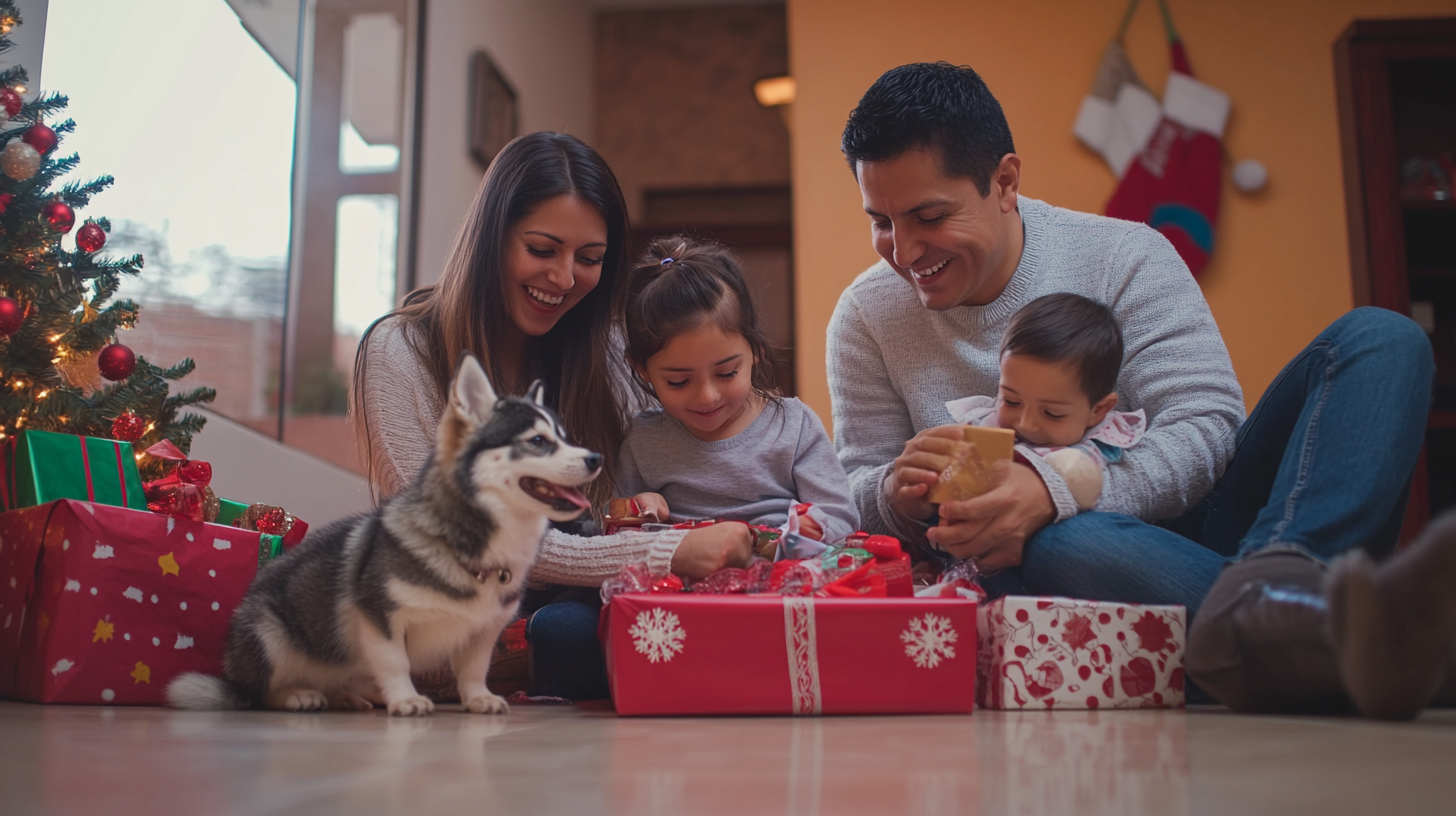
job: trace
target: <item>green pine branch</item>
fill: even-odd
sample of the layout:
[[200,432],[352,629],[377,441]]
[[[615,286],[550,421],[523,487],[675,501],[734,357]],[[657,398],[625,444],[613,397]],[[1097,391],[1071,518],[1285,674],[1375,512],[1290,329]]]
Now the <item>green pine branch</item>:
[[[133,374],[120,382],[102,383],[94,355],[116,340],[117,331],[134,327],[141,309],[133,300],[114,300],[124,279],[141,273],[143,256],[118,257],[71,248],[43,216],[47,206],[59,200],[78,212],[115,181],[111,176],[62,183],[80,164],[79,156],[61,154],[59,143],[30,179],[18,180],[0,175],[0,192],[10,197],[0,218],[0,295],[15,299],[25,311],[19,330],[0,340],[0,438],[28,428],[106,437],[112,436],[111,424],[126,412],[147,420],[147,431],[134,447],[140,452],[161,439],[168,439],[185,452],[206,418],[182,409],[214,400],[215,390],[204,386],[172,394],[171,385],[194,372],[195,364],[190,358],[163,369],[138,356]],[[62,94],[48,93],[23,104],[21,110],[0,133],[0,149],[38,122],[47,122],[62,143],[76,128],[73,119],[58,121],[70,101]],[[0,84],[9,87],[28,82],[29,76],[21,65],[0,70]],[[160,477],[167,463],[143,456],[140,465],[147,478]],[[21,20],[12,0],[0,0],[0,17],[18,25]],[[109,218],[92,218],[103,231],[111,232]],[[9,38],[0,34],[0,53],[13,46]],[[77,226],[86,221],[76,212]]]

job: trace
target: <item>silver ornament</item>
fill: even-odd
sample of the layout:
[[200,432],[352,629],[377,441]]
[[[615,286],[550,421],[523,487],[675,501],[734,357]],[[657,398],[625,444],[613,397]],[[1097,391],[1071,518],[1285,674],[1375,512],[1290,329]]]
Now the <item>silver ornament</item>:
[[41,156],[32,146],[17,138],[8,143],[0,154],[0,171],[14,180],[21,181],[31,178],[39,169],[41,162]]

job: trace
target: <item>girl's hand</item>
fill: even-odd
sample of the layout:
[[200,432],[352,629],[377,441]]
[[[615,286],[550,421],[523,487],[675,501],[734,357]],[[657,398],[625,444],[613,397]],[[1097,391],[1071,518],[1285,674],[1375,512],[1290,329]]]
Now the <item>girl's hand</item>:
[[683,538],[671,560],[671,572],[677,576],[695,579],[704,578],[725,567],[744,568],[752,554],[752,546],[756,537],[748,525],[741,522],[721,522],[690,530]]
[[663,496],[654,492],[644,492],[633,497],[641,510],[642,515],[655,517],[658,521],[663,522],[667,521],[670,515],[668,504]]
[[822,526],[810,516],[806,514],[799,517],[799,536],[809,538],[818,541],[822,541],[824,533]]

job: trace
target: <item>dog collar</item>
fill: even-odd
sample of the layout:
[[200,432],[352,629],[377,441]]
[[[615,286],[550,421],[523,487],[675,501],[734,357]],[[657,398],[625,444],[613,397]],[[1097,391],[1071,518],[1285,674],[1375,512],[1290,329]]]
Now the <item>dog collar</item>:
[[460,564],[479,584],[485,584],[494,577],[502,584],[509,584],[513,577],[513,573],[509,568],[487,569],[481,569],[473,570],[461,561]]

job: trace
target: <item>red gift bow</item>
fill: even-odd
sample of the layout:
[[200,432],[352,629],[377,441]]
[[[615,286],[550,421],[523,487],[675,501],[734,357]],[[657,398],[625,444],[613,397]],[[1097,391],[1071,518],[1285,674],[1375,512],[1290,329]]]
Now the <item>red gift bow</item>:
[[161,459],[179,463],[166,476],[143,484],[149,510],[174,517],[205,522],[204,489],[209,486],[212,474],[211,466],[208,462],[190,460],[172,443],[165,439],[146,449],[146,453]]

